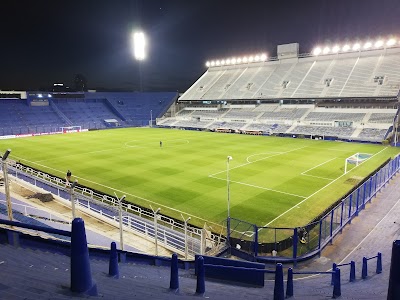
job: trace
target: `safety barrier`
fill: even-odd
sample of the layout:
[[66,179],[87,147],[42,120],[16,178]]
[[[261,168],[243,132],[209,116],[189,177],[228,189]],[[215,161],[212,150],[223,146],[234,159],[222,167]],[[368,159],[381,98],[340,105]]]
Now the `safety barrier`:
[[[349,282],[354,282],[356,279],[355,262],[353,261],[349,262],[351,263],[347,263],[339,264],[333,263],[332,270],[334,270],[338,267],[345,266],[350,266],[350,275]],[[333,273],[332,276],[331,285],[334,285],[334,279],[335,281],[334,275]]]
[[[207,248],[215,249],[225,244],[225,237],[207,232],[203,229],[186,224],[185,229],[185,222],[181,222],[158,213],[156,217],[152,211],[130,203],[122,203],[121,206],[124,213],[122,220],[123,225],[149,240],[154,241],[156,233],[159,244],[169,249],[182,255],[186,255],[186,251],[189,256],[194,257],[195,254],[205,254]],[[73,191],[73,195],[75,202],[77,208],[81,207],[89,210],[112,222],[119,227],[118,211],[119,203],[117,198],[97,192],[88,188],[80,186],[76,186]],[[9,174],[46,190],[66,200],[70,201],[70,194],[65,184],[65,180],[17,163],[18,162],[9,159]],[[157,217],[157,229],[156,231],[154,220]],[[186,230],[187,233],[186,238],[184,233]]]
[[362,279],[366,279],[368,276],[368,260],[375,259],[375,258],[377,259],[376,270],[376,274],[378,274],[382,273],[382,255],[379,251],[378,254],[375,256],[369,258],[365,257],[363,257],[362,270]]
[[293,261],[294,263],[311,257],[320,253],[325,246],[332,243],[335,236],[340,233],[346,225],[351,223],[352,219],[357,216],[376,195],[400,170],[400,154],[384,164],[369,177],[365,179],[363,183],[352,191],[336,206],[319,220],[300,227],[291,227],[283,228],[259,226],[236,218],[227,218],[228,238],[232,252],[234,251],[236,256],[246,259],[251,258],[259,262],[286,262]]
[[289,268],[288,271],[287,281],[286,298],[294,297],[293,296],[293,275],[296,274],[310,275],[321,274],[332,274],[333,282],[333,298],[336,298],[341,296],[341,280],[340,269],[336,267],[336,268],[331,271],[323,272],[318,272],[298,271],[294,272],[292,268]]

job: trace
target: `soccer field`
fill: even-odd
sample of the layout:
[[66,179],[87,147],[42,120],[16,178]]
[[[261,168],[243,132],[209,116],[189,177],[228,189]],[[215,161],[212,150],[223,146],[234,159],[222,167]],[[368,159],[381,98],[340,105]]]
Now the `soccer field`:
[[[151,128],[128,128],[16,139],[0,140],[0,150],[12,149],[11,158],[54,175],[64,178],[67,170],[71,170],[74,178],[78,179],[79,183],[111,194],[127,195],[127,200],[148,208],[161,208],[161,213],[180,219],[182,213],[185,217],[191,216],[191,223],[200,226],[204,224],[221,224],[227,218],[227,155],[234,157],[230,162],[230,213],[232,217],[262,226],[303,226],[317,216],[385,161],[399,153],[399,149],[378,145],[230,134]],[[371,157],[358,166],[351,165],[344,176],[345,158],[357,153],[369,153]]]

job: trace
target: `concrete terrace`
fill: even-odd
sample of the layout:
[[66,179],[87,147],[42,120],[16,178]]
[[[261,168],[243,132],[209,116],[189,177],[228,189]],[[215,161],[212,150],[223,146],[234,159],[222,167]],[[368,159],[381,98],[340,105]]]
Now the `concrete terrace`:
[[[333,245],[326,247],[321,256],[297,266],[297,270],[328,271],[333,263],[348,262],[353,259],[356,263],[356,283],[348,283],[349,267],[342,267],[342,299],[386,299],[390,266],[391,246],[393,241],[400,238],[400,178],[398,174],[360,214],[334,240]],[[0,299],[62,299],[81,298],[70,293],[69,257],[36,250],[17,248],[7,245],[0,245],[0,274],[9,274],[3,277],[0,286]],[[97,284],[99,296],[89,298],[114,299],[195,299],[200,297],[195,295],[196,285],[194,270],[179,270],[180,290],[177,295],[169,291],[170,268],[126,263],[120,265],[120,280],[108,278],[108,262],[92,259],[91,264],[93,277]],[[268,278],[264,288],[246,287],[206,279],[206,292],[203,298],[218,299],[273,299],[274,282]],[[294,291],[295,299],[326,299],[332,297],[332,288],[329,275],[307,276],[299,279],[295,274]],[[369,257],[376,255],[379,250],[383,256],[383,274],[375,274],[376,260],[370,261],[368,279],[361,280],[361,264],[363,255]],[[89,242],[91,226],[84,215]],[[100,227],[98,221],[95,226]],[[108,233],[105,229],[104,234]]]

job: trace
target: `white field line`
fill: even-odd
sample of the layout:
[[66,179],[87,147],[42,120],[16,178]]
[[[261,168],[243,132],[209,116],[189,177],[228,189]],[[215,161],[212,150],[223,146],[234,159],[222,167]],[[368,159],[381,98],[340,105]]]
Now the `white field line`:
[[[120,148],[105,149],[93,151],[87,152],[83,152],[67,155],[62,155],[62,158],[71,157],[73,157],[78,156],[84,154],[91,154],[104,152],[111,151],[119,150],[125,147],[118,147]],[[50,161],[60,159],[60,156],[58,156],[56,157],[42,160],[38,160],[34,162],[31,163],[36,163]]]
[[[128,148],[149,148],[145,146],[148,145],[155,145],[155,147],[158,147],[158,142],[153,144],[154,143],[149,143],[141,145],[136,145],[132,146],[128,144],[131,142],[137,141],[139,140],[132,140],[132,141],[124,143],[124,146],[116,148],[98,150],[94,151],[86,152],[82,152],[68,155],[64,155],[62,156],[63,158],[70,157],[75,157],[75,156],[99,153],[103,152],[119,150],[127,147]],[[54,160],[60,159],[59,155],[58,157],[35,161],[34,163],[51,161]],[[171,146],[166,145],[168,146],[163,145],[163,148],[168,148],[181,146],[183,143],[182,144]],[[179,139],[175,140],[168,140],[170,141],[175,141],[180,140],[185,141],[187,145],[188,144],[190,143],[189,140],[185,139]],[[167,143],[169,141],[167,140],[166,140]]]
[[[148,199],[129,193],[98,183],[90,180],[84,179],[80,177],[74,175],[74,178],[82,179],[83,180],[109,189],[118,192],[122,194],[125,194],[145,201],[152,204],[169,209],[176,212],[184,214],[193,218],[196,218],[205,222],[213,224],[217,226],[220,226],[220,224],[215,223],[200,217],[188,213],[177,209],[172,208],[167,206]],[[62,174],[65,173],[65,172],[34,162],[15,156],[12,156],[22,161],[26,161],[46,168],[60,173]]]
[[250,163],[252,162],[249,160],[251,157],[263,154],[269,154],[273,153],[282,154],[282,152],[274,152],[270,151],[272,152],[265,152],[253,154],[247,157],[246,160],[249,164]]
[[338,157],[335,157],[331,159],[320,164],[305,171],[300,174],[303,175],[308,172],[318,167],[331,161],[337,158]]
[[[297,195],[298,194],[293,194],[281,191],[268,188],[254,185],[242,182],[236,181],[234,181],[230,180],[231,183],[234,183],[239,184],[256,188],[267,190],[274,192],[288,195],[300,198],[306,198],[305,196]],[[220,180],[226,181],[226,179],[224,178],[220,178],[212,176],[209,177]]]
[[330,181],[334,180],[334,179],[323,177],[312,175],[305,174],[301,174],[299,175],[305,176],[317,178],[326,180],[330,180]]
[[[321,188],[303,200],[289,209],[284,212],[278,216],[268,223],[263,226],[265,227],[269,225],[293,209],[309,199],[316,194],[330,185],[335,182],[339,179],[346,175],[350,172],[357,168],[359,166],[357,166],[353,168],[345,174],[343,174],[338,177]],[[377,155],[388,148],[389,147],[385,147],[385,148],[376,153],[372,156],[369,159]],[[361,165],[360,163],[359,165]]]
[[[167,148],[176,147],[180,146],[184,144],[188,144],[191,142],[187,139],[173,139],[171,140],[162,140],[163,144],[162,148]],[[148,148],[150,144],[151,145],[155,145],[155,147],[158,147],[158,140],[154,143],[147,143],[139,145],[130,145],[131,142],[138,141],[136,140],[132,140],[134,141],[129,141],[124,143],[125,147],[132,148]],[[183,141],[186,143],[171,145],[173,146],[168,145],[168,142],[174,142],[176,141]]]
[[321,179],[329,180],[333,180],[334,179],[323,177],[313,175],[305,174],[308,172],[314,169],[331,161],[337,158],[338,157],[335,157],[331,159],[320,164],[305,171],[301,173],[301,175],[306,176],[313,177]]
[[[280,153],[265,157],[262,158],[254,161],[245,163],[237,166],[235,167],[230,168],[230,170],[231,170],[245,166],[260,161],[273,157],[278,156],[284,154],[285,154],[296,151],[307,147],[308,146],[303,146],[305,147],[302,147],[291,150],[284,152],[280,152]],[[208,175],[210,177],[216,178],[212,176],[214,176],[219,174],[227,172],[224,170]]]

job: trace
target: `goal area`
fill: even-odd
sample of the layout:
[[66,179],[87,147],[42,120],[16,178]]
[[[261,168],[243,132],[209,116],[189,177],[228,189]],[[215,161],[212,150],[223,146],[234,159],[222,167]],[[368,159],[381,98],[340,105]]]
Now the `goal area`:
[[68,133],[81,132],[82,129],[81,126],[68,126],[64,127],[60,127],[60,131],[63,133]]
[[363,153],[356,153],[346,158],[345,161],[344,174],[345,174],[351,169],[354,167],[356,167],[363,162],[369,159],[372,155],[373,154]]

